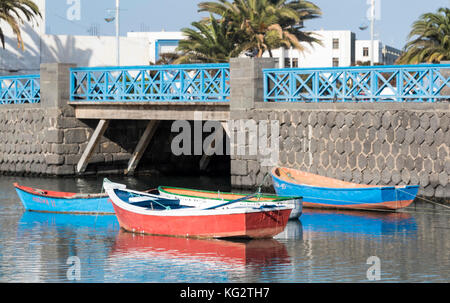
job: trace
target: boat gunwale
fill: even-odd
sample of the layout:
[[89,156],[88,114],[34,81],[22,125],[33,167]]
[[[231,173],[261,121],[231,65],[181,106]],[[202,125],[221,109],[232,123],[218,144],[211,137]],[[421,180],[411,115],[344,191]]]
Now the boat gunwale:
[[[295,182],[285,180],[282,176],[275,174],[275,170],[281,167],[274,167],[271,172],[272,177],[273,177],[286,183],[297,186],[302,186],[311,188],[322,189],[337,191],[350,191],[371,190],[375,190],[402,189],[419,188],[421,185],[399,185],[395,186],[387,185],[367,185],[355,183],[352,184],[360,185],[360,187],[324,187],[315,185],[311,185],[302,183],[293,183]],[[310,174],[316,175],[321,177],[323,176],[307,172],[305,173]],[[335,179],[334,177],[330,179]],[[335,180],[341,181],[338,179]],[[291,168],[286,168],[289,169]],[[353,182],[348,182],[351,183]]]
[[[102,194],[95,193],[97,194],[89,193],[84,194],[69,192],[61,192],[48,190],[44,190],[32,187],[21,185],[16,182],[13,183],[13,184],[15,188],[22,191],[35,196],[39,196],[41,197],[58,199],[69,200],[84,199],[82,200],[93,199],[108,198],[108,195],[106,193]],[[60,196],[42,193],[38,191],[48,192],[49,191],[57,193],[68,194],[72,194],[74,195],[68,196]]]
[[282,211],[289,209],[291,212],[295,207],[288,205],[278,206],[268,209],[264,209],[253,207],[226,208],[210,209],[203,209],[196,207],[190,207],[174,209],[168,209],[154,210],[141,206],[134,205],[123,200],[117,195],[115,191],[128,191],[123,189],[113,188],[106,191],[113,191],[115,198],[108,194],[108,195],[114,205],[126,211],[141,215],[150,216],[177,217],[202,216],[217,216],[226,215],[245,214],[259,212]]
[[[206,197],[197,196],[184,194],[173,193],[163,189],[166,188],[175,189],[189,191],[194,191],[206,193],[218,193],[215,191],[208,190],[192,189],[179,187],[165,186],[158,186],[158,191],[161,191],[165,193],[173,195],[193,198],[202,199],[214,200],[221,201],[233,200],[233,199]],[[274,200],[266,201],[246,201],[250,203],[267,202],[286,202],[292,200],[300,200],[304,198],[301,196],[280,196],[268,194],[261,194],[261,198],[262,197]],[[227,192],[219,192],[222,194],[242,195],[245,198],[246,194]]]

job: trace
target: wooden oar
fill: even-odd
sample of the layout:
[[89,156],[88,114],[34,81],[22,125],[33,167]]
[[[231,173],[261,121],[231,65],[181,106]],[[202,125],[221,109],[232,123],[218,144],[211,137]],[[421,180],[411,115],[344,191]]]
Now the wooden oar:
[[258,195],[258,193],[255,193],[244,197],[233,200],[218,204],[204,208],[201,209],[204,210],[208,210],[213,209],[224,206],[228,205],[242,201],[244,201],[252,198]]
[[285,171],[284,168],[280,167],[278,168],[285,173],[287,177],[293,181],[294,183],[298,183],[298,181],[292,177],[290,173]]

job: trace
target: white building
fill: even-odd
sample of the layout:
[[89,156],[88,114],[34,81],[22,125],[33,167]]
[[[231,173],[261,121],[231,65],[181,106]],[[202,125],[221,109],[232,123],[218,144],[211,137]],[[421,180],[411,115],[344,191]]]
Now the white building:
[[[314,67],[349,66],[355,62],[354,52],[355,34],[350,31],[326,31],[322,30],[313,32],[314,37],[321,40],[322,45],[316,43],[310,44],[306,43],[302,43],[306,50],[302,51],[293,48],[287,49],[281,48],[273,51],[274,56],[279,57],[279,65],[281,68],[286,67],[303,67],[307,68]],[[264,56],[268,56],[266,53]]]
[[[101,66],[116,65],[116,39],[112,36],[83,36],[61,35],[49,35],[45,33],[46,26],[45,19],[45,0],[34,0],[39,7],[43,18],[36,24],[26,22],[21,28],[25,49],[24,51],[18,48],[16,38],[11,29],[3,20],[0,24],[5,36],[5,49],[0,47],[0,75],[21,74],[28,74],[39,73],[40,63],[52,63],[56,62],[65,63],[73,63],[79,66]],[[121,65],[147,65],[150,61],[150,54],[148,50],[148,41],[139,37],[120,37],[120,55]]]
[[[371,57],[371,40],[356,40],[354,32],[348,31],[329,31],[322,30],[313,32],[314,36],[322,41],[322,45],[315,43],[311,45],[304,43],[305,51],[300,51],[296,49],[278,49],[273,52],[274,56],[280,58],[279,63],[280,67],[301,67],[305,68],[318,67],[343,67],[367,63],[370,63]],[[392,47],[385,45],[379,40],[374,40],[374,64],[390,65],[394,64],[395,60],[401,55],[401,51]],[[267,57],[268,53],[263,55]]]
[[[116,40],[114,36],[90,36],[50,35],[46,33],[45,0],[35,0],[39,7],[43,18],[36,24],[26,23],[21,27],[25,50],[18,49],[15,35],[10,28],[2,21],[0,25],[5,35],[5,49],[0,48],[0,75],[38,73],[41,63],[59,62],[64,63],[73,63],[79,66],[111,66],[116,65]],[[315,43],[311,45],[304,43],[305,51],[280,48],[272,51],[274,57],[279,58],[279,67],[318,67],[349,66],[353,65],[359,61],[364,62],[370,60],[370,41],[364,40],[356,40],[353,31],[331,31],[321,30],[312,32],[314,36],[322,41],[322,45]],[[129,32],[126,37],[120,37],[120,61],[122,66],[145,65],[157,62],[161,54],[165,53],[174,52],[180,40],[184,38],[182,32],[162,32]],[[379,41],[375,41],[375,63],[392,64],[401,52],[389,46],[384,45]],[[268,52],[263,55],[269,57]]]
[[[310,44],[306,43],[302,43],[306,50],[302,51],[291,48],[290,49],[280,48],[272,51],[272,56],[279,59],[279,67],[302,67],[306,68],[317,67],[329,67],[350,66],[355,65],[359,62],[364,63],[370,60],[371,44],[371,40],[357,40],[353,32],[346,30],[337,31],[323,30],[312,32],[313,36],[321,40],[321,44],[316,43]],[[150,47],[150,62],[156,62],[159,58],[160,53],[174,52],[179,40],[184,38],[181,32],[143,32],[139,33],[128,33],[128,37],[147,37]],[[374,64],[379,64],[392,65],[401,53],[401,51],[389,46],[383,44],[378,40],[374,40],[375,49]],[[269,57],[268,52],[264,52],[263,57]],[[245,54],[240,55],[245,57]]]
[[[391,65],[394,64],[396,59],[401,55],[401,51],[392,47],[382,44],[382,42],[378,40],[374,40],[374,50],[375,48],[374,57],[374,63],[377,64]],[[355,63],[362,62],[360,63],[370,62],[372,49],[371,44],[371,40],[357,40],[355,43]]]
[[179,41],[185,38],[181,32],[168,32],[163,31],[159,32],[131,32],[127,33],[127,37],[144,39],[148,42],[149,51],[148,55],[149,57],[149,61],[153,63],[157,62],[160,58],[160,54],[167,53],[172,53],[176,52],[176,48],[178,45]]

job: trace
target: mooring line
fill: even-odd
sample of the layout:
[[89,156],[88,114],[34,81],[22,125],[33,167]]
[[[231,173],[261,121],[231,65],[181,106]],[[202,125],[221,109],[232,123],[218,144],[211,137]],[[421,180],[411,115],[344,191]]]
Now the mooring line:
[[[433,201],[431,200],[429,200],[420,196],[416,196],[417,198],[436,205],[449,209],[450,209],[450,207]],[[396,189],[398,190],[409,195],[413,196],[415,196],[410,193],[402,190],[400,189]]]

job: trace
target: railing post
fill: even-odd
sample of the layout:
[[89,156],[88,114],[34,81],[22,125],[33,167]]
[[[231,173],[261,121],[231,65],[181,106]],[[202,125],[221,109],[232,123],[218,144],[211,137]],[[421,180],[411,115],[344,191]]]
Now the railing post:
[[435,79],[434,73],[438,71],[434,70],[433,68],[428,71],[428,85],[427,98],[429,99],[428,102],[435,102],[436,100],[434,97],[433,88],[434,90],[434,81],[435,83],[434,77]]
[[294,75],[292,71],[290,71],[288,72],[289,90],[289,96],[288,101],[291,102],[296,101],[294,100],[295,90],[296,88],[294,84]]
[[376,81],[376,73],[374,69],[372,67],[369,72],[370,74],[370,93],[371,91],[370,101],[372,102],[376,101],[375,97],[376,93],[376,85],[375,87]]
[[400,69],[398,73],[397,80],[397,89],[396,87],[397,101],[403,102],[403,98],[400,96],[403,96],[403,77],[404,69]]
[[30,79],[29,81],[30,87],[29,96],[30,102],[34,103],[34,89],[35,91],[34,84],[35,83],[34,79]]
[[226,97],[226,68],[222,68],[220,69],[221,73],[221,83],[222,87],[221,94],[223,99],[227,98]]
[[184,97],[184,86],[185,82],[184,77],[184,72],[186,72],[182,69],[179,69],[179,75],[180,81],[179,92],[179,96],[180,100],[186,101]]
[[105,83],[104,94],[103,100],[108,100],[109,90],[109,73],[107,72],[102,73],[104,74]]
[[201,97],[200,100],[202,101],[204,100],[205,88],[204,76],[205,72],[204,70],[200,70],[200,77],[201,81],[200,88],[200,93]]
[[319,85],[320,87],[319,78],[319,72],[314,72],[313,81],[312,80],[313,86],[313,90],[314,94],[313,98],[312,98],[314,102],[319,102]]

